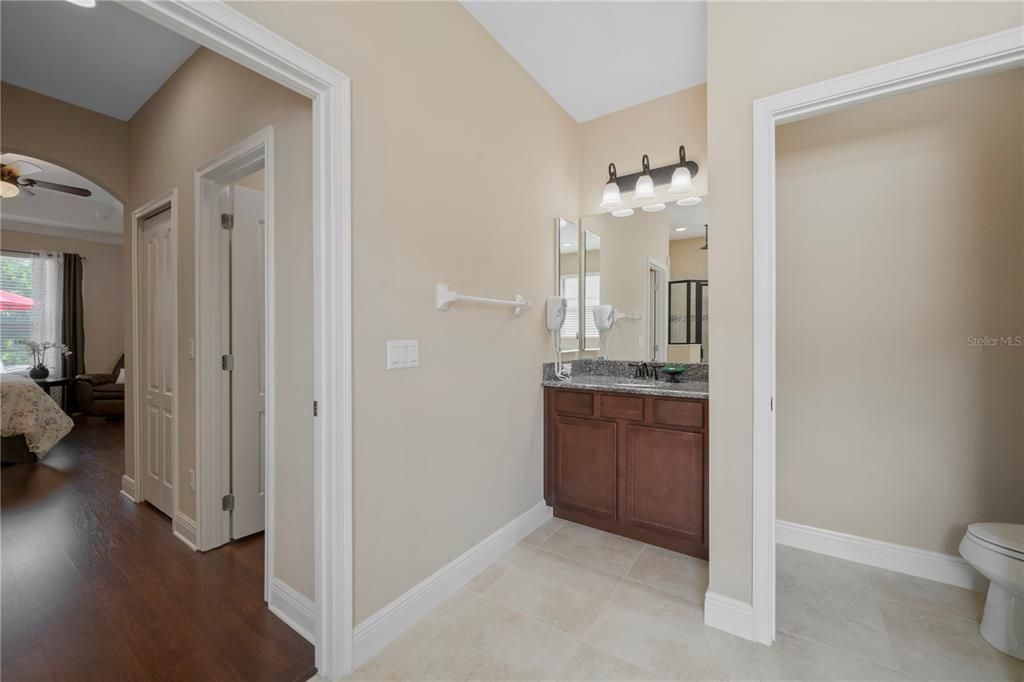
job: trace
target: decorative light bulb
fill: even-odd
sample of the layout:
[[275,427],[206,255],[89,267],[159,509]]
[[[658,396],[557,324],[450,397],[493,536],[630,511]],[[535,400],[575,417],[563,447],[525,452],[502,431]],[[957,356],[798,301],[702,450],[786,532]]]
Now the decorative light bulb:
[[701,203],[702,199],[698,196],[692,196],[677,201],[675,205],[682,207],[693,206]]
[[674,194],[683,194],[693,191],[692,178],[689,169],[685,166],[681,166],[676,168],[672,175],[669,193]]
[[641,207],[643,211],[650,213],[658,212],[663,210],[667,207],[664,203],[658,202]]

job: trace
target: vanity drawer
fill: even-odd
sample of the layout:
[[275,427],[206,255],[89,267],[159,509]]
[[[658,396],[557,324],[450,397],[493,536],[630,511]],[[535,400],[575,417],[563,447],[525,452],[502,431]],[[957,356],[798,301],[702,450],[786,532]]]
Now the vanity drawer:
[[621,419],[642,422],[644,414],[644,401],[643,397],[602,394],[600,402],[600,412],[602,417],[613,419]]
[[554,395],[554,408],[557,413],[562,414],[585,416],[593,416],[593,401],[594,397],[592,393],[576,391],[566,391],[556,391]]
[[652,408],[652,423],[661,425],[694,428],[704,428],[704,404],[700,401],[665,399],[654,398]]

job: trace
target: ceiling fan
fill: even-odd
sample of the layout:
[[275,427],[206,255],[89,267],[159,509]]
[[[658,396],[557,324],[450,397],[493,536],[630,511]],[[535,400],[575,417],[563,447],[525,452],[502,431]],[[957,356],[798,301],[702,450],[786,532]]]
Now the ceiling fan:
[[0,166],[0,198],[11,198],[17,196],[23,191],[30,196],[36,196],[35,188],[61,192],[82,197],[88,197],[93,194],[90,190],[78,187],[29,178],[25,176],[41,173],[43,169],[27,161],[21,160],[9,164]]

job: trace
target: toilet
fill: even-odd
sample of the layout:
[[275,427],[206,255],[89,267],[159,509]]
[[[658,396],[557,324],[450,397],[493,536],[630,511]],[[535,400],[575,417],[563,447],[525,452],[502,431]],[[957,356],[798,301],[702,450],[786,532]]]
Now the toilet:
[[995,648],[1011,656],[1024,660],[1024,524],[996,523],[975,523],[970,525],[958,548],[962,557],[990,581],[980,631],[985,640]]

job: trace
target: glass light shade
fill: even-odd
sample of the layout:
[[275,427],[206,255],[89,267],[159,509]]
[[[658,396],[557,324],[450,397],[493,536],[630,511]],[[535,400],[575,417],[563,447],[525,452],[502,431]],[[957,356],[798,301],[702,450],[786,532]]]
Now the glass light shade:
[[678,200],[675,205],[682,207],[693,206],[701,203],[702,199],[698,196],[694,196]]
[[622,201],[620,191],[618,185],[614,182],[608,182],[605,186],[602,193],[602,200],[599,206],[603,209],[610,209],[622,206]]
[[642,200],[654,198],[655,194],[653,180],[649,174],[644,174],[639,177],[636,183],[635,189],[634,198],[638,200]]
[[667,206],[663,203],[659,202],[643,206],[642,209],[645,212],[651,213],[658,212],[664,210]]
[[612,211],[612,215],[619,218],[632,216],[634,213],[634,209],[630,208],[617,209],[619,210]]
[[17,196],[20,192],[19,187],[14,183],[4,180],[0,185],[0,198],[11,198]]
[[673,173],[669,190],[670,194],[681,194],[694,191],[690,171],[684,166],[679,166]]

